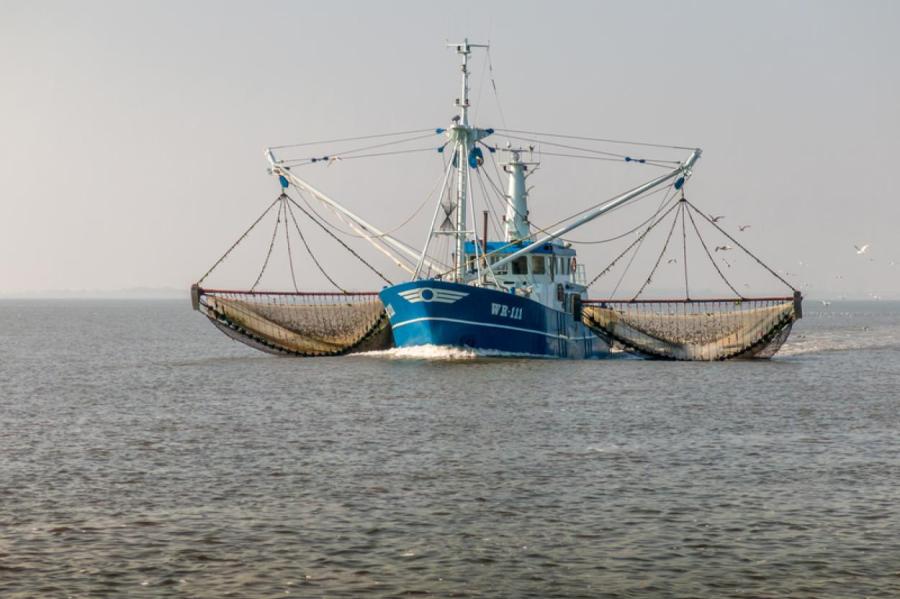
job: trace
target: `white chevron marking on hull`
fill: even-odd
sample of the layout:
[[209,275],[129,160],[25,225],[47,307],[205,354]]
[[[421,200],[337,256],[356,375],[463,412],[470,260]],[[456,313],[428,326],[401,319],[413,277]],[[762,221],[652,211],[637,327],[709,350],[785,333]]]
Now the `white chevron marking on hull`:
[[451,304],[468,295],[468,293],[444,289],[424,288],[416,288],[398,293],[403,299],[411,303],[417,303],[422,302],[429,303],[433,302],[438,303]]

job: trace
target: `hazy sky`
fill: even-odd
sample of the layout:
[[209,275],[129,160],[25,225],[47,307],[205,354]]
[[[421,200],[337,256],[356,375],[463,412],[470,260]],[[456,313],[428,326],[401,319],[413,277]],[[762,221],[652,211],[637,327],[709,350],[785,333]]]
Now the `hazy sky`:
[[[900,221],[900,198],[894,177],[900,157],[900,3],[894,2],[173,2],[59,2],[0,0],[0,294],[69,289],[188,288],[278,194],[261,151],[270,145],[447,125],[458,86],[457,58],[444,44],[464,37],[489,43],[502,116],[484,75],[484,55],[472,57],[478,125],[700,146],[705,151],[689,187],[689,198],[710,213],[726,215],[723,225],[753,224],[740,239],[816,297],[900,295]],[[347,163],[305,171],[308,178],[387,230],[400,223],[419,205],[441,172],[440,158],[380,159],[365,166]],[[533,220],[546,223],[617,193],[628,181],[607,164],[572,164],[548,158],[531,180]],[[346,287],[378,288],[377,279],[313,231],[309,234]],[[267,232],[228,264],[217,284],[251,285],[265,253]],[[653,209],[649,204],[579,232],[578,238],[599,237],[642,221]],[[579,251],[590,277],[605,266],[621,247],[591,246]],[[298,251],[298,269],[304,288],[325,288],[325,282]],[[430,206],[398,234],[408,242],[420,245]],[[749,271],[734,276],[762,292],[768,279]],[[284,285],[283,264],[275,260],[269,286]],[[399,281],[403,276],[372,252],[373,261]],[[712,285],[712,274],[697,268],[698,286]],[[853,244],[872,244],[866,256],[856,256]],[[638,261],[652,263],[656,252],[649,250]]]

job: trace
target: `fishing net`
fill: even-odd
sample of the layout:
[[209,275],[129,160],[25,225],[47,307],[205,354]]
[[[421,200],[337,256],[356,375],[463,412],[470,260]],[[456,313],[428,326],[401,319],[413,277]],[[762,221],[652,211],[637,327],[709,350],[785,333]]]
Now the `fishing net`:
[[330,356],[391,348],[393,344],[391,328],[383,305],[376,292],[270,292],[207,290],[195,286],[191,291],[194,307],[202,312],[225,334],[250,346],[270,353],[303,356]]
[[649,357],[674,360],[711,361],[738,358],[770,358],[787,339],[794,321],[801,317],[799,293],[796,297],[729,300],[646,300],[616,301],[588,300],[582,306],[582,319],[587,326],[619,343],[627,349]]

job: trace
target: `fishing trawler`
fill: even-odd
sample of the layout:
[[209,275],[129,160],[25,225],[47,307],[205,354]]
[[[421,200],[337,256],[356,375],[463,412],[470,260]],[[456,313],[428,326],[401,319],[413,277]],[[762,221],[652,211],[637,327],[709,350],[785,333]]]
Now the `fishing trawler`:
[[[785,341],[795,320],[801,316],[801,296],[789,283],[753,256],[759,263],[794,292],[790,296],[744,297],[715,267],[736,296],[722,298],[640,299],[652,276],[632,299],[590,299],[589,286],[616,265],[624,253],[590,282],[573,246],[564,235],[626,204],[662,190],[665,198],[627,253],[661,222],[673,216],[672,230],[679,218],[685,231],[688,217],[699,237],[696,214],[752,256],[740,243],[684,197],[683,189],[701,155],[701,149],[666,146],[686,152],[684,158],[670,163],[603,151],[599,154],[630,163],[664,168],[664,173],[548,227],[535,227],[530,218],[526,180],[537,166],[533,147],[491,144],[497,131],[470,124],[469,59],[474,50],[488,46],[465,41],[450,45],[461,58],[461,92],[451,124],[428,131],[443,141],[436,149],[445,161],[435,211],[423,246],[417,249],[362,218],[297,174],[299,167],[361,157],[360,151],[403,143],[406,139],[385,142],[316,156],[283,159],[279,152],[306,144],[266,149],[270,171],[280,183],[282,193],[252,225],[251,230],[276,207],[276,223],[263,272],[282,224],[290,253],[289,222],[293,224],[316,266],[330,279],[304,238],[296,214],[305,215],[388,284],[379,291],[300,291],[291,263],[294,291],[257,291],[262,272],[250,290],[227,290],[202,287],[205,278],[225,259],[237,243],[192,288],[192,304],[230,337],[269,353],[306,356],[339,355],[395,347],[434,346],[470,349],[484,354],[571,358],[608,358],[614,345],[638,356],[667,359],[702,360],[772,356]],[[311,206],[313,202],[325,208],[358,238],[365,240],[411,276],[396,285],[340,237],[339,231]],[[493,186],[503,208],[499,238],[490,239],[487,210],[479,233],[472,205],[473,178],[478,178],[485,196]],[[497,179],[482,174],[487,160],[495,161]],[[450,255],[436,255],[432,247],[443,240]],[[551,135],[541,143],[556,145],[564,135]],[[288,194],[289,190],[301,194],[306,207]],[[515,131],[507,130],[506,137],[516,139]],[[707,257],[716,264],[704,241]]]

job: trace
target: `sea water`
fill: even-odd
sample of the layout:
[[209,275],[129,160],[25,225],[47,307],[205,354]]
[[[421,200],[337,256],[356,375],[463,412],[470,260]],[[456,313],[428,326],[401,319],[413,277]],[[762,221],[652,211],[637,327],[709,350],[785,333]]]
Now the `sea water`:
[[718,363],[676,363],[623,359],[587,361],[513,359],[431,348],[322,359],[279,358],[256,352],[224,337],[184,301],[81,301],[0,301],[0,597],[15,597],[700,597],[900,597],[900,304],[884,302],[811,305],[783,351],[773,360]]

